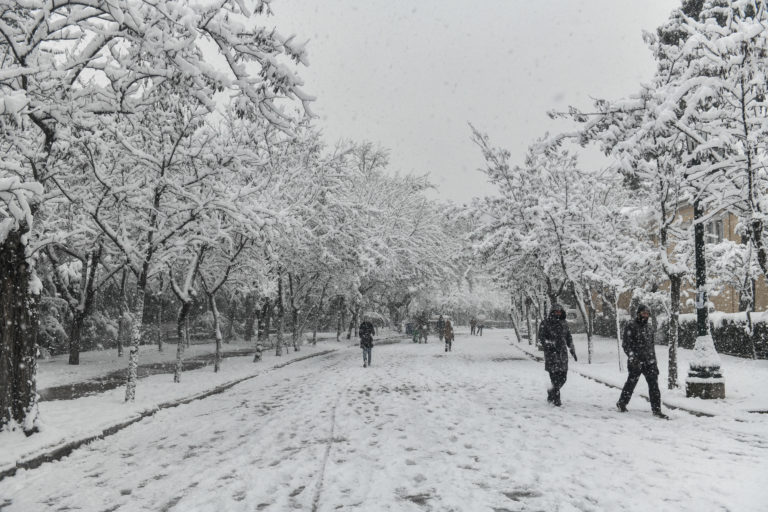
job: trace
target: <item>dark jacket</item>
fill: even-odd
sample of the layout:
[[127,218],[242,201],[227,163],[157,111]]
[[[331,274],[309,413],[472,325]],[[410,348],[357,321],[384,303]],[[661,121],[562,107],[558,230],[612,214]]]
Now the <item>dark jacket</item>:
[[647,371],[654,374],[659,374],[654,347],[654,334],[652,325],[648,320],[640,317],[640,312],[648,309],[643,306],[639,306],[636,318],[625,326],[622,338],[622,347],[628,358],[628,368],[630,371],[641,372]]
[[360,325],[358,329],[360,340],[360,346],[363,348],[373,348],[373,338],[375,331],[373,324],[369,321],[365,320]]
[[574,347],[570,330],[565,319],[565,310],[555,304],[552,309],[548,318],[543,321],[540,327],[538,338],[543,348],[545,361],[545,370],[549,372],[566,372],[568,368],[568,350],[574,351]]
[[446,342],[451,341],[451,343],[454,339],[454,332],[450,320],[448,320],[447,322],[446,320],[443,330],[443,334]]

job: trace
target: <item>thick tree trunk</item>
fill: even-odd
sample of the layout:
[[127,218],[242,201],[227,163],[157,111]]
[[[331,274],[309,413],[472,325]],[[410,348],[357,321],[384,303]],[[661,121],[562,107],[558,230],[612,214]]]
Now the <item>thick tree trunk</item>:
[[85,318],[86,317],[85,312],[76,309],[73,319],[69,339],[69,353],[68,364],[73,365],[79,365],[79,357],[81,349],[82,330]]
[[189,310],[191,307],[191,301],[187,301],[182,303],[177,319],[177,334],[178,338],[176,356],[176,363],[174,373],[174,383],[180,383],[181,374],[183,370],[183,357],[185,346],[184,340],[185,336],[185,327]]
[[38,324],[36,295],[29,285],[34,275],[26,259],[26,230],[12,230],[0,245],[0,430],[11,422],[19,423],[28,435],[36,431],[37,408],[36,397],[36,348]]
[[248,293],[245,302],[245,320],[244,339],[247,341],[251,341],[255,333],[254,326],[255,328],[256,312],[256,302],[254,293]]
[[144,290],[139,287],[134,310],[132,314],[131,344],[129,350],[129,356],[127,376],[125,402],[134,401],[137,379],[139,348],[144,324],[143,319],[145,296]]
[[259,331],[259,335],[262,341],[269,341],[269,335],[271,328],[272,319],[274,312],[274,306],[267,297],[264,305],[262,309],[262,321],[263,325]]
[[284,327],[284,313],[281,308],[278,308],[278,314],[276,332],[276,349],[275,356],[282,356],[282,349],[284,341],[283,339]]
[[668,389],[674,389],[678,387],[678,367],[677,354],[679,334],[679,320],[680,300],[681,276],[674,274],[669,276],[670,282],[670,318],[668,324]]

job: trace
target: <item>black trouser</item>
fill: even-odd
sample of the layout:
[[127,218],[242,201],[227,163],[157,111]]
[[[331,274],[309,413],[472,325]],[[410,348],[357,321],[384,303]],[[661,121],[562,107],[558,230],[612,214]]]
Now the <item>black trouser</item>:
[[639,378],[643,374],[648,385],[650,399],[652,411],[657,412],[661,412],[661,405],[660,392],[658,384],[658,370],[655,368],[643,366],[638,368],[636,367],[630,368],[628,377],[620,395],[619,404],[626,406],[629,402]]
[[549,373],[552,386],[548,391],[548,400],[552,402],[560,402],[560,390],[566,382],[567,378],[567,370],[565,371],[550,371]]
[[447,351],[451,351],[452,349],[452,340],[450,340],[446,339],[445,344],[445,350]]

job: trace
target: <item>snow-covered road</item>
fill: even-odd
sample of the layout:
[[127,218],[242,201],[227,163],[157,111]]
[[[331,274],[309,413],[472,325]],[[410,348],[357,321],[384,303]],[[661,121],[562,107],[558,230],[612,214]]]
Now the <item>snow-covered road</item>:
[[0,510],[25,512],[49,510],[119,511],[337,511],[519,511],[764,511],[768,500],[768,417],[758,416],[747,423],[724,418],[701,418],[673,410],[671,422],[652,418],[647,402],[635,396],[626,415],[614,410],[618,391],[571,374],[563,392],[564,407],[557,409],[545,403],[547,376],[542,367],[511,347],[504,331],[492,331],[482,338],[460,335],[448,355],[436,341],[425,345],[404,344],[375,347],[372,368],[363,369],[359,351],[351,349],[303,361],[243,383],[225,393],[159,413],[115,435],[77,451],[63,460],[0,481]]

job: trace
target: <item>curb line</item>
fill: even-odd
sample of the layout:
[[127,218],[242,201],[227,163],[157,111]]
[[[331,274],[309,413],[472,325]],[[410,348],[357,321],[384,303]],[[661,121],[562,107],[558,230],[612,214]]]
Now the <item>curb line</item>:
[[161,410],[179,406],[217,394],[221,393],[245,381],[258,377],[269,371],[278,369],[304,360],[329,354],[340,350],[335,348],[303,356],[281,363],[277,364],[266,370],[222,384],[211,389],[194,395],[162,403],[151,409],[145,410],[134,417],[106,428],[100,433],[77,440],[68,442],[54,447],[48,448],[46,452],[29,458],[17,461],[14,466],[0,472],[0,481],[15,474],[19,469],[34,469],[45,463],[59,460],[69,455],[76,449],[97,440],[110,436],[143,419],[152,416]]
[[[669,409],[682,411],[698,417],[714,417],[717,415],[689,409],[676,405],[671,405],[662,400],[662,404]],[[615,385],[596,377],[585,374],[577,370],[569,368],[569,371],[589,380],[596,382],[610,388],[621,390],[622,387]],[[510,343],[516,348],[530,358],[539,362],[545,361],[543,357],[526,350],[516,343]],[[636,395],[639,396],[648,402],[650,402],[649,398],[639,393]]]

